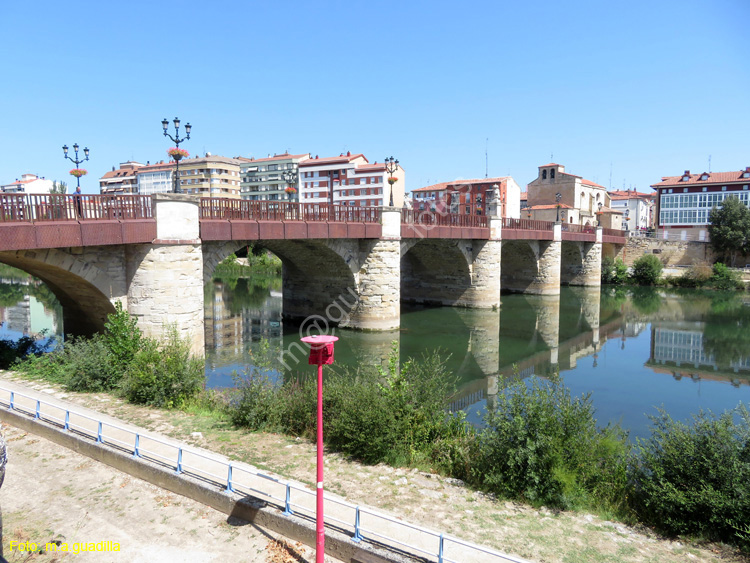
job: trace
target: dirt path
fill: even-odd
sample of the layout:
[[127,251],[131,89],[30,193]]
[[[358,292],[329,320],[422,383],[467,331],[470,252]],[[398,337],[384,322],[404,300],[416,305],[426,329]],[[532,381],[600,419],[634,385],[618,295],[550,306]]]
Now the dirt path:
[[[386,466],[366,466],[349,461],[336,454],[327,454],[325,460],[327,489],[353,502],[375,507],[418,524],[540,563],[681,563],[685,562],[748,561],[735,551],[716,545],[700,546],[660,538],[645,529],[636,529],[587,514],[538,510],[512,502],[502,501],[468,490],[459,482],[414,470],[396,469]],[[132,406],[105,394],[80,394],[63,392],[46,383],[28,381],[0,371],[0,377],[18,381],[65,399],[182,440],[250,463],[263,469],[312,485],[315,473],[315,454],[313,445],[304,440],[271,434],[245,432],[231,428],[227,421],[205,415],[197,415]],[[218,556],[213,550],[221,543],[200,530],[192,534],[190,548]],[[167,520],[161,533],[169,538],[168,528],[182,530],[181,539],[191,532],[177,520]],[[197,509],[187,510],[187,500],[179,498],[180,508],[190,520]],[[71,522],[85,514],[85,507],[72,507]],[[220,515],[229,532],[237,530]],[[162,537],[153,535],[150,543],[158,545]],[[119,484],[115,479],[111,490],[116,491]],[[6,492],[5,485],[0,492],[1,499]]]

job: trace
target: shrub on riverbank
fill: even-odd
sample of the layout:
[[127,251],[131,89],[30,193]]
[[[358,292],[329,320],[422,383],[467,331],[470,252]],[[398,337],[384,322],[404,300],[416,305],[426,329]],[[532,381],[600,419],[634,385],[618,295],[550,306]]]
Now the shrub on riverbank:
[[614,426],[598,430],[590,395],[573,398],[558,376],[544,382],[535,376],[528,384],[523,381],[514,382],[498,395],[496,408],[485,417],[486,427],[478,433],[478,452],[473,464],[472,480],[482,487],[506,497],[519,498],[536,505],[548,505],[561,508],[570,508],[578,506],[622,509],[626,488],[626,468],[629,450],[624,432]]
[[745,289],[745,285],[739,273],[729,268],[725,265],[719,262],[715,263],[713,267],[703,261],[702,263],[695,264],[679,277],[668,279],[669,283],[677,287],[696,288],[710,288],[720,290],[728,290]]
[[[447,372],[442,358],[436,352],[417,361],[409,360],[398,366],[396,351],[391,354],[387,368],[367,368],[356,371],[346,368],[332,369],[326,373],[324,389],[324,420],[327,446],[367,463],[387,462],[398,465],[418,463],[431,458],[433,448],[455,434],[455,423],[445,411],[445,400],[455,389],[455,382]],[[237,393],[227,406],[232,423],[254,430],[271,430],[314,439],[316,426],[317,385],[313,379],[291,380],[277,387],[270,378],[271,366],[261,359],[262,353],[256,357],[258,364],[236,379]]]
[[602,258],[601,265],[601,280],[603,284],[620,285],[627,282],[628,274],[628,268],[621,259],[614,259],[608,256]]
[[645,254],[636,260],[633,264],[630,275],[630,281],[639,285],[655,285],[659,282],[663,268],[661,261],[654,254]]
[[199,392],[205,377],[205,368],[203,360],[192,357],[189,343],[179,337],[176,329],[171,328],[162,340],[143,339],[140,348],[132,359],[119,384],[121,391],[130,402],[168,408],[180,407]]
[[115,312],[108,316],[105,333],[88,338],[71,337],[47,354],[29,356],[15,364],[14,369],[31,376],[63,384],[67,388],[74,391],[94,392],[109,391],[122,394],[132,402],[170,408],[180,406],[200,391],[204,378],[204,362],[190,355],[189,343],[181,339],[172,328],[161,341],[143,337],[134,320],[118,303]]
[[672,420],[663,410],[652,418],[653,426],[651,437],[640,442],[630,472],[632,492],[632,504],[640,520],[671,536],[687,534],[701,537],[711,540],[732,542],[750,550],[750,540],[741,527],[750,521],[750,411],[742,404],[735,409],[717,417],[710,413],[702,412],[694,417],[691,425]]

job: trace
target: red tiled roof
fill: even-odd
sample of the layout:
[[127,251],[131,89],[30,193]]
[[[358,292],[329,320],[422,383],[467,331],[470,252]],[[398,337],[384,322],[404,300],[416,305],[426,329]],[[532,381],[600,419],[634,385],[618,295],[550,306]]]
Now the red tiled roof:
[[359,173],[379,171],[385,171],[386,169],[385,164],[381,163],[376,164],[368,164],[357,166],[354,170],[354,174]]
[[560,164],[554,163],[548,163],[550,164],[546,164],[539,167],[541,168],[543,167],[556,166],[560,166]]
[[581,182],[582,184],[592,186],[606,189],[605,187],[601,185],[591,181],[581,178]]
[[309,153],[299,154],[290,154],[286,152],[285,153],[276,155],[272,157],[243,159],[244,161],[249,162],[265,162],[278,160],[299,159],[310,156]]
[[608,192],[608,193],[612,199],[620,199],[643,198],[650,198],[653,194],[642,193],[635,190],[614,190]]
[[425,187],[412,190],[412,193],[416,192],[437,191],[445,191],[450,182],[444,182],[435,184]]
[[663,187],[676,187],[690,185],[699,185],[724,184],[738,182],[750,183],[750,178],[743,178],[742,175],[747,171],[741,169],[740,171],[704,173],[709,175],[707,180],[700,180],[703,173],[691,174],[689,180],[683,181],[684,174],[678,176],[662,177],[661,181],[650,186],[655,189]]
[[312,158],[300,163],[299,166],[302,167],[324,165],[340,163],[347,163],[359,157],[364,158],[366,162],[370,163],[362,153],[358,154],[342,155],[336,157]]
[[[546,204],[542,205],[538,205],[526,207],[525,209],[530,210],[556,209],[558,206],[555,204]],[[559,206],[562,209],[574,209],[572,206],[565,204],[560,203]]]
[[507,181],[509,177],[504,177],[480,178],[478,179],[460,179],[448,182],[444,182],[413,190],[411,192],[434,191],[444,190],[450,187],[491,183],[501,183]]

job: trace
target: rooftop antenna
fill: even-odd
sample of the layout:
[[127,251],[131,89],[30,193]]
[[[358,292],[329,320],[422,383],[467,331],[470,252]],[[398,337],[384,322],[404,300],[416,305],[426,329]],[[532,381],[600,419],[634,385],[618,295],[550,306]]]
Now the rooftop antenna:
[[708,160],[708,171],[710,174],[711,170],[711,155],[709,155]]
[[487,155],[487,148],[489,145],[490,138],[488,137],[484,139],[484,177],[489,179],[490,173],[490,167],[489,162]]
[[610,169],[609,182],[610,190],[612,187],[612,174],[613,166],[611,161],[610,163]]

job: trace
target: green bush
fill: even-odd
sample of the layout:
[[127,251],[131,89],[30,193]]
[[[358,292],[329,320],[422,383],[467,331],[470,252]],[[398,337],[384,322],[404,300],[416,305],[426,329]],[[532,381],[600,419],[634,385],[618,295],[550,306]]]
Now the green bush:
[[603,257],[601,265],[601,280],[603,284],[619,285],[624,283],[627,281],[628,273],[628,268],[620,258],[615,260],[610,257]]
[[137,327],[137,320],[124,310],[120,301],[115,304],[116,312],[108,316],[105,326],[103,341],[112,357],[111,361],[120,372],[124,373],[137,353],[141,349],[143,338],[141,331]]
[[120,375],[113,363],[107,348],[101,336],[96,335],[90,338],[68,336],[67,340],[61,343],[51,352],[40,356],[30,357],[16,365],[17,370],[30,376],[62,384],[67,388],[74,391],[85,391],[96,392],[112,390],[116,387]]
[[725,265],[719,262],[716,262],[713,267],[713,274],[708,281],[708,284],[715,289],[725,290],[744,289],[744,284],[739,273],[731,269]]
[[671,279],[670,282],[673,286],[688,288],[698,288],[706,286],[714,272],[712,268],[707,262],[699,262],[689,267],[681,276]]
[[333,376],[328,384],[326,421],[327,433],[331,446],[368,463],[386,462],[397,465],[418,463],[430,457],[434,443],[449,431],[449,417],[445,409],[446,401],[455,390],[455,378],[447,372],[444,361],[437,352],[426,354],[418,360],[410,359],[398,367],[398,352],[394,345],[387,368],[353,373],[346,370]]
[[673,420],[663,411],[652,418],[653,426],[651,437],[639,442],[637,456],[630,472],[633,488],[632,504],[640,520],[669,535],[689,534],[717,541],[728,541],[747,546],[741,529],[736,527],[750,521],[750,411],[741,403],[737,408],[716,417],[710,413],[702,412],[694,416],[692,426]]
[[636,260],[633,264],[632,271],[630,275],[630,280],[634,283],[640,285],[656,285],[660,279],[663,267],[661,262],[654,254],[645,254]]
[[196,395],[202,387],[205,378],[203,362],[191,355],[189,342],[180,338],[176,329],[172,327],[161,342],[150,339],[144,339],[121,382],[122,393],[130,402],[168,408],[177,408]]
[[625,495],[628,448],[624,433],[615,427],[598,430],[589,394],[575,399],[557,376],[545,383],[534,376],[528,386],[523,380],[512,383],[499,395],[496,410],[486,416],[486,427],[478,433],[478,455],[473,468],[473,481],[482,487],[506,497],[522,499],[536,505],[544,504],[562,508],[578,506],[619,507]]
[[281,399],[278,389],[267,373],[254,367],[246,370],[241,378],[235,374],[235,385],[237,390],[235,396],[231,401],[229,411],[230,419],[233,424],[253,430],[270,429],[275,425],[274,413],[278,411],[277,405]]

